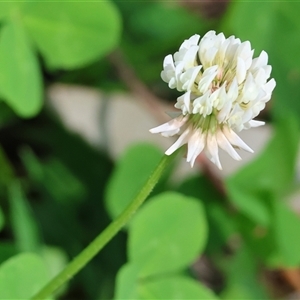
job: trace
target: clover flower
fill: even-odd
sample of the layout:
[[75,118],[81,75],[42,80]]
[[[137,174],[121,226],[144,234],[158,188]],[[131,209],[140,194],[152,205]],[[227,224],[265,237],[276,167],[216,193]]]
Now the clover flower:
[[254,151],[240,139],[236,132],[253,127],[264,126],[264,122],[253,120],[265,106],[266,102],[270,100],[272,92],[276,84],[274,78],[268,81],[271,71],[271,67],[268,63],[268,54],[263,50],[257,58],[253,58],[253,51],[249,41],[243,42],[233,36],[226,39],[223,33],[216,35],[215,31],[209,31],[200,39],[200,35],[194,35],[183,42],[178,51],[173,55],[166,56],[163,63],[163,69],[161,76],[171,89],[176,89],[184,94],[177,98],[175,107],[181,111],[176,117],[168,122],[150,130],[151,133],[160,133],[166,137],[180,135],[176,142],[164,154],[169,155],[187,143],[187,161],[193,166],[198,155],[203,151],[212,162],[222,169],[218,152],[220,147],[236,160],[242,159],[234,149],[237,148],[252,152]]

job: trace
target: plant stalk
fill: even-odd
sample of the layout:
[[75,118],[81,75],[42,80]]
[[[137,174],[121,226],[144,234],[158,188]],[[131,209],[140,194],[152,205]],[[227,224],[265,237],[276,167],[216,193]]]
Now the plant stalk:
[[133,215],[142,204],[154,188],[167,166],[172,162],[178,151],[170,156],[164,155],[156,168],[150,176],[144,186],[132,201],[118,217],[103,231],[78,255],[58,274],[30,299],[37,300],[45,299],[53,294],[60,287],[67,282],[85,266],[92,258],[96,256],[99,252],[121,229],[131,218]]

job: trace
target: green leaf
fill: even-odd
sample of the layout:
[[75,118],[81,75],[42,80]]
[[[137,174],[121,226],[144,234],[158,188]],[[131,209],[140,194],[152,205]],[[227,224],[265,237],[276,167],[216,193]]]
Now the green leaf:
[[[251,176],[257,176],[261,170],[258,163],[254,163],[251,170],[252,165],[249,165],[249,168],[243,169],[239,172],[234,177],[230,177],[226,180],[226,184],[229,196],[229,199],[239,210],[259,224],[265,226],[269,226],[271,218],[270,211],[267,200],[269,196],[263,192],[266,187],[259,191],[259,184],[251,182],[251,186],[245,187],[247,180],[249,180]],[[238,178],[240,174],[242,177]]]
[[11,207],[11,214],[13,231],[16,239],[16,243],[20,251],[37,251],[39,247],[39,238],[38,229],[34,221],[34,216],[33,216],[28,203],[21,189],[20,183],[16,181],[10,185],[9,190],[9,199]]
[[246,249],[242,248],[230,259],[224,261],[224,265],[223,270],[226,277],[226,286],[222,293],[222,299],[226,299],[230,300],[235,299],[245,299],[249,300],[252,299],[254,300],[259,299],[261,300],[269,298],[265,291],[259,282],[258,275],[258,270],[256,262]]
[[0,38],[0,94],[11,108],[19,115],[23,117],[31,117],[38,113],[42,105],[42,86],[40,70],[37,59],[34,54],[23,27],[18,12],[15,12],[7,23],[2,28]]
[[224,196],[219,192],[208,178],[202,175],[197,175],[184,179],[184,181],[178,186],[176,186],[177,191],[186,195],[200,199],[206,204],[206,203],[217,202],[215,203],[225,202],[226,200]]
[[193,299],[214,300],[218,299],[209,289],[199,282],[186,276],[175,275],[164,278],[160,278],[152,280],[147,281],[141,285],[139,289],[140,299]]
[[273,228],[278,250],[282,260],[282,265],[290,267],[297,267],[300,263],[300,239],[293,234],[300,232],[300,217],[294,212],[284,203],[277,198],[273,203],[274,211]]
[[46,162],[40,162],[39,160],[31,150],[27,148],[23,148],[21,152],[21,157],[27,170],[29,177],[37,183],[39,189],[44,188],[52,197],[55,201],[60,202],[67,205],[76,203],[83,199],[86,195],[86,191],[84,186],[72,173],[61,161],[55,158],[48,159]]
[[49,271],[49,274],[53,277],[57,275],[64,268],[68,261],[66,253],[60,249],[56,247],[52,247],[46,246],[41,249],[41,255]]
[[293,112],[300,116],[300,106],[299,102],[300,94],[299,86],[300,82],[300,57],[298,54],[300,46],[300,40],[295,37],[300,35],[300,25],[298,13],[300,9],[300,3],[291,1],[287,2],[265,1],[234,1],[229,8],[228,14],[225,17],[222,28],[234,33],[243,40],[250,40],[252,45],[256,50],[256,55],[262,50],[266,50],[269,55],[271,64],[273,68],[272,76],[276,79],[277,85],[274,91],[274,100],[273,111],[277,116],[281,116],[288,112]]
[[231,235],[236,233],[237,231],[234,218],[232,218],[232,213],[228,207],[228,202],[225,198],[212,184],[206,177],[197,175],[186,179],[181,183],[177,189],[177,191],[188,196],[191,196],[196,198],[201,199],[206,211],[207,219],[209,226],[209,233],[208,240],[207,244],[206,251],[211,254],[214,252],[219,252],[220,248],[224,246],[227,242]]
[[248,250],[255,256],[258,261],[262,261],[268,265],[269,260],[274,257],[277,253],[276,243],[275,241],[273,232],[271,228],[268,228],[259,224],[255,221],[246,217],[246,216],[240,213],[236,217],[236,222],[239,229],[239,234],[245,242]]
[[59,3],[51,2],[40,2],[28,3],[24,8],[24,22],[39,50],[45,58],[49,67],[70,69],[80,67],[102,57],[110,52],[118,43],[120,32],[120,18],[118,12],[113,4],[109,1],[91,2],[68,2],[64,1]]
[[[173,53],[184,40],[196,33],[202,34],[211,28],[211,22],[202,19],[197,13],[192,11],[175,1],[171,3],[166,1],[138,1],[133,2],[127,1],[115,1],[120,9],[124,18],[124,32],[121,45],[122,49],[126,57],[137,73],[138,77],[148,84],[161,85],[159,88],[163,94],[170,96],[170,91],[167,86],[162,81],[158,81],[162,66],[164,57],[169,53]],[[173,91],[174,98],[178,98],[179,94]]]
[[[205,22],[201,20],[198,15],[195,14],[176,3],[169,5],[170,3],[158,2],[147,3],[143,2],[138,9],[133,9],[130,14],[129,23],[130,30],[136,35],[138,35],[142,38],[152,38],[156,40],[160,39],[163,43],[166,39],[170,41],[177,38],[182,39],[183,37],[188,38],[188,34],[195,34],[195,32],[203,29]],[[132,5],[136,7],[138,5],[134,4]],[[168,18],[168,22],[166,22],[166,17]],[[129,3],[125,5],[130,5]]]
[[200,254],[205,245],[207,237],[207,225],[204,210],[200,202],[196,199],[172,192],[166,192],[152,198],[141,209],[135,217],[129,227],[128,255],[130,261],[136,263],[140,268],[140,275],[144,276],[180,270],[193,263]]
[[0,5],[0,20],[7,18],[9,18],[10,13],[19,6],[20,6],[20,3],[12,2],[13,1],[8,2],[8,1],[6,2],[1,2]]
[[130,202],[146,181],[151,173],[154,169],[161,159],[163,154],[161,150],[150,144],[141,143],[130,147],[123,155],[118,162],[110,178],[106,191],[106,206],[108,211],[112,218],[116,218]]
[[[300,66],[300,61],[297,50],[300,46],[300,41],[294,38],[300,31],[300,26],[298,14],[300,7],[300,2],[290,2],[286,3],[270,1],[269,3],[265,1],[261,2],[256,1],[254,2],[249,1],[245,2],[233,2],[223,21],[223,26],[228,30],[234,31],[240,39],[249,40],[258,53],[263,50],[277,55],[280,53],[281,59],[291,67],[296,65]],[[279,39],[282,43],[278,43]],[[285,50],[289,48],[289,52]],[[251,23],[251,28],[249,25]]]
[[121,267],[121,268],[118,272],[116,280],[115,297],[113,298],[117,300],[128,299],[139,299],[138,294],[138,275],[139,267],[134,264],[130,263]]
[[[59,248],[55,247],[53,247],[45,246],[41,248],[40,254],[46,266],[51,278],[53,278],[60,272],[61,272],[66,265],[68,261],[68,259],[66,253]],[[66,283],[61,287],[59,288],[58,292],[55,293],[57,297],[65,292],[68,286],[68,283]]]
[[285,119],[278,123],[275,129],[275,134],[261,155],[251,163],[226,180],[226,184],[230,199],[242,212],[263,226],[268,226],[270,223],[270,201],[274,197],[281,197],[291,190],[294,184],[295,166],[298,148],[299,130],[297,121],[293,116],[288,114]]
[[143,279],[142,280],[138,278],[139,267],[134,264],[130,263],[123,266],[118,272],[116,286],[116,293],[114,299],[118,300],[125,299],[204,299],[208,300],[213,299],[218,299],[211,291],[200,283],[184,275],[174,275],[164,274],[164,276],[160,276],[153,278],[152,277]]
[[24,253],[15,256],[9,259],[0,265],[0,299],[28,299],[36,293],[39,289],[43,287],[50,278],[47,269],[42,260],[39,256],[29,253]]
[[5,218],[1,208],[0,206],[0,232],[4,226],[5,222]]
[[4,186],[8,185],[14,178],[14,172],[12,167],[6,156],[6,155],[2,148],[0,146],[0,184]]
[[15,244],[9,242],[5,242],[1,241],[0,246],[0,264],[11,257],[17,254],[18,254],[18,250],[16,248]]

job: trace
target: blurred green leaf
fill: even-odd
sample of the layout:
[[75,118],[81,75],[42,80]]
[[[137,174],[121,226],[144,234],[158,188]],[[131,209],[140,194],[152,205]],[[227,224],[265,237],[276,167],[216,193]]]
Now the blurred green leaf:
[[12,124],[16,121],[16,116],[12,109],[8,106],[8,104],[4,102],[0,94],[0,128],[3,128]]
[[17,254],[18,254],[18,250],[16,248],[15,244],[9,242],[5,242],[1,241],[0,246],[0,264],[11,257]]
[[14,178],[14,172],[11,165],[6,156],[6,155],[1,147],[0,148],[0,188],[1,188],[8,185]]
[[250,40],[253,47],[257,50],[257,54],[262,50],[266,50],[269,55],[271,64],[273,68],[272,76],[276,79],[277,85],[274,92],[275,98],[273,109],[275,115],[281,116],[290,111],[296,112],[300,117],[300,91],[299,87],[300,81],[300,58],[298,54],[300,46],[300,40],[294,37],[300,36],[300,24],[298,14],[300,7],[300,2],[292,1],[287,2],[263,1],[259,2],[245,1],[235,1],[231,3],[230,8],[225,16],[222,28],[230,32],[234,32],[238,37],[244,40]]
[[40,109],[42,105],[42,85],[41,76],[37,59],[34,54],[21,22],[21,15],[16,11],[11,17],[9,21],[1,27],[0,44],[0,93],[4,99],[13,109],[17,114],[23,117],[30,117],[36,114]]
[[[104,190],[113,167],[113,163],[106,153],[87,144],[80,136],[65,129],[49,111],[44,110],[33,120],[22,120],[17,127],[12,127],[6,134],[11,137],[17,146],[15,152],[19,154],[24,145],[28,145],[41,165],[46,167],[54,159],[62,163],[83,185],[87,193],[82,201],[69,201],[61,202],[55,201],[43,185],[38,182],[33,181],[33,177],[29,177],[30,191],[33,196],[31,203],[43,237],[48,244],[55,245],[64,250],[71,258],[76,255],[111,222],[104,206]],[[70,299],[79,293],[81,298],[88,299],[97,298],[101,292],[102,299],[111,299],[113,292],[113,284],[116,272],[126,260],[125,249],[125,233],[119,233],[87,267],[71,281],[68,288],[69,292],[65,297]],[[73,194],[73,190],[67,194]]]
[[39,236],[38,229],[35,223],[34,218],[27,200],[24,195],[19,182],[16,181],[10,185],[9,190],[9,196],[10,206],[11,212],[12,226],[16,241],[17,246],[20,251],[29,251],[34,252],[38,250],[39,246]]
[[[228,178],[226,182],[227,188],[229,192],[230,197],[230,201],[242,212],[259,224],[267,227],[270,223],[271,218],[267,200],[266,199],[266,194],[264,194],[264,189],[260,190],[257,184],[253,183],[245,188],[243,187],[246,183],[248,177],[248,181],[253,173],[257,174],[262,170],[256,170],[261,168],[259,168],[259,164],[255,164],[252,169],[250,169],[251,174],[246,173],[247,169],[242,175],[246,175],[236,180],[232,177]],[[239,185],[241,181],[243,185]],[[242,174],[239,171],[238,174]],[[243,177],[245,179],[242,181]]]
[[235,220],[233,217],[233,213],[228,210],[225,205],[221,203],[211,202],[213,203],[206,203],[205,205],[207,213],[207,217],[209,226],[209,232],[207,245],[206,250],[209,254],[219,253],[221,248],[227,245],[233,235],[237,234],[238,231]]
[[[65,252],[59,248],[55,247],[53,247],[45,246],[41,248],[40,254],[49,272],[51,278],[53,278],[60,272],[61,272],[68,262],[68,260],[67,256]],[[61,287],[59,288],[58,292],[55,293],[57,297],[65,292],[68,285],[68,283],[66,283]]]
[[200,175],[195,175],[191,177],[189,177],[184,179],[180,185],[176,185],[176,190],[181,193],[185,194],[185,195],[197,198],[202,200],[204,204],[214,202],[221,203],[226,201],[225,197],[218,191],[212,183],[206,176]]
[[145,278],[141,280],[138,277],[139,267],[131,263],[123,266],[118,272],[116,286],[116,293],[114,299],[118,300],[125,299],[198,299],[219,299],[210,290],[199,282],[187,276],[174,274],[165,274],[162,276]]
[[[223,21],[223,25],[227,30],[234,31],[242,40],[249,40],[258,53],[263,50],[265,50],[271,54],[280,55],[282,61],[291,67],[295,67],[295,64],[300,67],[300,59],[298,56],[298,49],[300,46],[300,41],[294,37],[300,33],[300,25],[298,13],[300,7],[300,3],[291,1],[286,3],[273,1],[267,2],[250,1],[244,2],[239,1],[231,3],[230,8]],[[249,25],[251,23],[251,28]]]
[[85,197],[87,192],[84,186],[70,171],[62,162],[55,158],[48,159],[46,162],[40,162],[39,160],[30,149],[23,149],[21,152],[21,157],[32,180],[33,180],[37,183],[39,188],[44,187],[53,198],[56,201],[66,204],[74,203],[74,201],[80,201]]
[[122,38],[121,49],[139,77],[145,82],[150,84],[154,83],[156,88],[160,89],[160,86],[166,89],[166,93],[169,96],[170,91],[164,83],[159,79],[159,75],[162,69],[163,59],[167,54],[175,52],[184,39],[188,39],[192,35],[196,33],[202,34],[209,28],[211,28],[211,22],[202,19],[200,15],[189,10],[180,3],[175,2],[157,1],[141,1],[129,2],[115,1],[124,17],[124,34]]
[[275,134],[263,152],[258,158],[235,174],[231,176],[226,180],[226,184],[230,199],[242,212],[260,224],[266,226],[270,225],[270,202],[274,196],[281,197],[291,190],[294,184],[295,166],[298,149],[299,130],[297,121],[292,115],[287,115],[285,119],[278,123],[275,129]]
[[2,210],[0,206],[0,232],[4,226],[5,222],[5,218]]
[[20,3],[18,3],[11,1],[7,1],[5,2],[1,1],[0,4],[0,19],[2,22],[2,19],[9,18],[9,16],[12,11],[20,6]]
[[300,239],[294,234],[300,232],[300,217],[294,212],[284,203],[277,198],[273,203],[274,212],[273,227],[275,237],[277,244],[278,251],[282,259],[281,266],[295,267],[299,266],[300,262]]
[[238,250],[234,257],[224,260],[223,270],[226,276],[227,281],[226,286],[222,293],[221,298],[225,300],[240,299],[254,300],[259,299],[269,299],[268,295],[259,282],[259,280],[257,264],[253,258],[248,252],[247,249],[242,248]]
[[24,253],[13,257],[9,259],[0,265],[0,299],[28,299],[36,293],[39,289],[43,287],[50,278],[46,267],[44,263],[40,257],[34,254],[28,253]]
[[139,285],[138,277],[139,267],[136,265],[132,263],[128,263],[128,264],[122,266],[117,275],[116,282],[115,293],[114,300],[131,299],[139,299],[138,293]]
[[214,300],[218,299],[209,289],[199,282],[186,276],[175,275],[164,278],[159,278],[152,280],[146,281],[139,289],[140,299],[193,299]]
[[238,227],[240,236],[243,240],[248,250],[258,261],[262,261],[267,264],[271,257],[273,259],[274,255],[276,255],[278,251],[273,232],[272,228],[268,228],[259,224],[254,220],[249,218],[243,214],[241,213],[236,215],[236,223]]
[[45,263],[48,268],[50,276],[53,277],[59,273],[65,266],[67,264],[68,260],[66,253],[62,250],[59,248],[46,246],[41,249],[41,256],[42,256]]
[[38,48],[44,56],[49,67],[70,69],[79,67],[89,63],[105,55],[117,45],[120,33],[120,18],[116,9],[112,3],[108,1],[96,2],[65,2],[41,2],[27,3],[23,11],[25,24]]
[[188,34],[194,34],[204,28],[204,21],[197,15],[192,13],[182,6],[175,3],[170,4],[165,2],[153,2],[149,3],[142,3],[139,8],[134,10],[130,16],[129,23],[130,29],[135,35],[139,35],[141,39],[146,38],[151,38],[158,39],[163,41],[168,40],[175,40],[178,38],[189,38]]
[[154,169],[161,159],[163,154],[161,150],[150,144],[141,143],[130,147],[119,160],[110,178],[106,191],[106,206],[108,211],[112,218],[116,218],[130,202],[146,181]]
[[180,270],[193,262],[201,253],[205,245],[207,238],[207,226],[205,214],[202,204],[196,199],[172,192],[166,192],[152,198],[141,208],[129,226],[129,230],[128,253],[129,259],[140,267],[140,275],[145,276],[162,273]]
[[204,176],[197,175],[186,179],[176,188],[176,191],[186,195],[201,199],[205,209],[209,226],[209,232],[207,246],[206,250],[211,254],[219,251],[227,242],[231,235],[237,232],[235,221],[232,217],[232,213],[228,207],[228,200],[216,189],[208,178]]

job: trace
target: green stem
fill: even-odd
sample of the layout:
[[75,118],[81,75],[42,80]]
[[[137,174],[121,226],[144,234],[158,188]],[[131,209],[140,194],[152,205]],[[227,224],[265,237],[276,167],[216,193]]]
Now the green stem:
[[119,216],[115,221],[114,221],[103,231],[99,235],[54,278],[50,282],[31,298],[33,300],[39,300],[44,299],[50,296],[60,287],[69,280],[76,274],[99,252],[120,230],[129,220],[145,200],[155,186],[166,168],[173,160],[175,153],[170,156],[164,155],[160,162],[148,179],[144,186],[133,200]]

